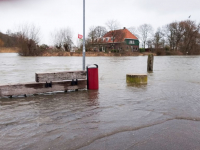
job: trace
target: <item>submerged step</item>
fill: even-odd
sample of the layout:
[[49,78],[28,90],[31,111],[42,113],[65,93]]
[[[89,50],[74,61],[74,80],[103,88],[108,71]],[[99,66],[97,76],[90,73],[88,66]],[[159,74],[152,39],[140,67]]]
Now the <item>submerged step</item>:
[[126,81],[127,83],[138,84],[147,84],[147,78],[148,80],[147,75],[148,74],[126,74]]

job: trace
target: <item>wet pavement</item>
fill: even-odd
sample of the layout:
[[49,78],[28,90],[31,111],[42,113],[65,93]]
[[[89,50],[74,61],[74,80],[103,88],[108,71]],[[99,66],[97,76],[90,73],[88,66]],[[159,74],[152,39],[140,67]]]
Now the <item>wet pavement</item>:
[[196,150],[200,149],[200,123],[196,121],[180,120],[168,120],[168,121],[149,127],[140,128],[133,131],[132,130],[128,131],[122,132],[102,138],[95,141],[93,143],[82,148],[79,150],[103,150],[101,149],[110,150],[114,150],[112,149],[119,150],[173,150]]

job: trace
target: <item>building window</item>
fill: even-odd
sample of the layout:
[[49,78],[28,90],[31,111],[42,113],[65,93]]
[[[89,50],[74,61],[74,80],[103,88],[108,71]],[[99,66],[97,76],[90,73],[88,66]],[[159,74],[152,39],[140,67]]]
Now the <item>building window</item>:
[[109,38],[110,37],[106,37],[106,42],[108,42]]
[[130,40],[129,43],[130,44],[135,44],[135,41],[134,40]]

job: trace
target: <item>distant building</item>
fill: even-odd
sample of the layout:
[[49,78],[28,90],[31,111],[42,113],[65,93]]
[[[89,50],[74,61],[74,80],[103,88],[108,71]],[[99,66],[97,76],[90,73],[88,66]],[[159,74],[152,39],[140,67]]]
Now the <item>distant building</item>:
[[[135,51],[139,51],[139,42],[138,38],[134,35],[127,29],[124,27],[123,29],[111,31],[107,32],[103,37],[104,38],[98,39],[98,45],[99,51],[112,50],[126,51],[130,51],[134,52]],[[94,46],[94,50],[97,50],[97,45],[96,48]]]
[[70,52],[76,52],[78,49],[78,47],[74,46],[72,46],[70,50]]

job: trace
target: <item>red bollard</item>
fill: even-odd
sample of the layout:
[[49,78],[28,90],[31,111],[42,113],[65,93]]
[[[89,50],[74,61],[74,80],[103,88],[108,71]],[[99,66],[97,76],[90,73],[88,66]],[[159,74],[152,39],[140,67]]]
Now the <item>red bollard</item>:
[[96,64],[92,65],[88,65],[87,68],[87,89],[92,90],[98,90],[99,86],[98,75],[98,65]]

